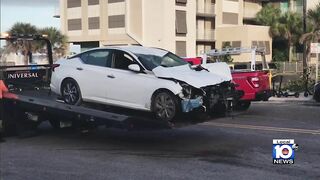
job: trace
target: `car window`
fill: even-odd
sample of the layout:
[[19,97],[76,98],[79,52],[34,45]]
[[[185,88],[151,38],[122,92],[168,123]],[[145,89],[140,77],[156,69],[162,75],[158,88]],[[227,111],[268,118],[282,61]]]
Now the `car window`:
[[105,67],[111,67],[111,51],[107,50],[100,50],[102,51],[97,51],[89,52],[82,54],[81,57],[82,61],[86,64],[98,66]]
[[114,57],[113,68],[117,69],[128,70],[129,70],[128,67],[130,64],[134,64],[135,63],[133,58],[128,54],[122,51],[115,51]]
[[184,60],[177,56],[172,53],[169,52],[163,56],[154,55],[146,54],[136,54],[136,55],[142,64],[143,64],[146,69],[150,70],[150,71],[159,66],[166,67],[172,67],[184,65],[188,64],[188,63],[184,61]]

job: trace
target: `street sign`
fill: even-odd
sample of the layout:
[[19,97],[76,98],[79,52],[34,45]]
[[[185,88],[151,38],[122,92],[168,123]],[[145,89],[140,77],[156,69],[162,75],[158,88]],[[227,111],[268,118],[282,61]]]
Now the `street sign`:
[[320,52],[320,43],[311,43],[311,48],[310,46],[311,52],[312,53],[319,54]]

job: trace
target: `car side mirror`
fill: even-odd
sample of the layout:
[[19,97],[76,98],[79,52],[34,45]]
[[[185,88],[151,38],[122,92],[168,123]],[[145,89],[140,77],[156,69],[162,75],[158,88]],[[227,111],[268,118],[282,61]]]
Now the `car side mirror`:
[[135,64],[130,64],[128,67],[129,70],[136,72],[141,72],[141,69],[139,65]]

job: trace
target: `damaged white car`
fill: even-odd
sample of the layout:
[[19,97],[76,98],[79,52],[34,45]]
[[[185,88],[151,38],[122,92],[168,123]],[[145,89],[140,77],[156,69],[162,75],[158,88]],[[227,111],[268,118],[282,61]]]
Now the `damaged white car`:
[[122,107],[153,112],[156,118],[163,120],[170,121],[174,119],[179,113],[190,112],[196,110],[200,110],[204,112],[210,112],[215,111],[218,104],[225,106],[226,99],[230,96],[232,90],[231,75],[228,65],[224,63],[217,63],[211,64],[204,68],[202,67],[193,68],[187,63],[179,57],[170,52],[160,49],[137,46],[125,46],[121,47],[110,47],[98,48],[87,51],[66,59],[59,60],[53,72],[51,83],[51,87],[52,91],[60,95],[67,104],[78,105],[82,102],[89,102]]

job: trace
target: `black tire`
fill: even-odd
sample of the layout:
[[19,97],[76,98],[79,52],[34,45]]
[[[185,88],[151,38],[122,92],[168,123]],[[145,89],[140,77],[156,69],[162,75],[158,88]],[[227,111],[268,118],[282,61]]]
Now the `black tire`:
[[12,136],[17,134],[17,126],[16,119],[17,114],[14,113],[14,111],[7,109],[5,109],[5,112],[7,113],[3,113],[3,117],[2,115],[1,117],[3,121],[2,123],[3,132],[4,136]]
[[71,79],[67,79],[65,80],[64,80],[61,86],[61,92],[62,98],[66,104],[75,105],[80,105],[82,101],[81,92],[79,86],[75,80]]
[[214,105],[212,110],[208,113],[212,116],[217,117],[225,117],[227,112],[227,108],[226,104],[222,101],[217,102],[215,105]]
[[300,94],[301,93],[296,92],[295,95],[296,98],[299,98]]
[[316,89],[314,93],[314,99],[318,102],[320,102],[320,87]]
[[57,130],[61,129],[60,125],[60,121],[58,120],[48,119],[50,120],[48,120],[50,124],[53,128]]
[[156,92],[153,96],[151,106],[152,107],[152,111],[156,119],[163,121],[169,121],[169,122],[174,120],[180,112],[180,107],[178,102],[178,98],[172,93],[169,91],[164,90]]
[[251,102],[249,101],[239,101],[235,106],[235,110],[243,111],[248,110],[251,104]]
[[277,94],[278,99],[279,98],[283,96],[283,92],[281,91],[280,90]]

